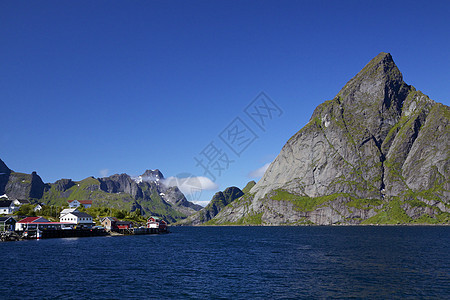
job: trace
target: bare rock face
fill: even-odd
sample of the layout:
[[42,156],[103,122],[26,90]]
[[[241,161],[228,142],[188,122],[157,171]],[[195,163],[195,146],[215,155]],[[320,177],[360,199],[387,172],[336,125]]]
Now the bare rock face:
[[[435,102],[403,81],[401,74],[389,53],[381,53],[373,59],[353,78],[345,85],[335,98],[320,105],[316,108],[308,124],[298,132],[288,141],[262,178],[250,191],[251,199],[241,206],[226,207],[216,218],[218,222],[234,222],[245,219],[261,224],[349,224],[370,223],[449,222],[449,184],[448,171],[450,130],[449,125],[450,107]],[[426,207],[429,209],[414,209],[417,207]],[[437,201],[431,204],[423,201]]]
[[195,213],[203,208],[203,207],[199,205],[192,202],[188,201],[184,195],[177,186],[173,186],[171,187],[167,187],[163,190],[164,192],[164,200],[173,205],[176,209],[177,210],[183,213],[188,216],[189,216]]
[[[148,202],[149,206],[155,206],[170,207],[183,215],[189,216],[201,209],[202,207],[187,200],[182,192],[176,186],[170,187],[167,186],[163,183],[164,177],[160,170],[156,169],[157,170],[147,170],[140,176],[133,178],[127,174],[117,174],[103,178],[99,178],[101,191],[102,190],[108,193],[121,193],[130,194],[136,200],[142,199],[143,202]],[[142,207],[140,209],[145,211],[148,210],[145,206],[146,205],[141,203]]]
[[139,188],[137,183],[127,174],[123,173],[124,174],[116,174],[106,178],[99,179],[100,183],[100,188],[105,191],[109,193],[117,193],[121,192],[126,193],[132,195],[135,199],[142,198],[143,194],[141,189]]
[[42,198],[46,186],[40,177],[36,172],[32,172],[32,174],[27,174],[14,172],[10,172],[8,183],[5,188],[5,192],[9,198],[14,199],[38,199]]
[[6,185],[8,182],[11,171],[4,162],[0,159],[0,195],[2,195],[5,193],[5,189]]
[[9,169],[5,163],[0,159],[0,195],[7,194],[10,199],[38,199],[42,198],[44,192],[47,186],[36,172],[32,172],[32,174],[27,174],[15,172]]
[[76,184],[70,179],[61,179],[57,181],[53,184],[53,185],[56,191],[63,192],[64,192],[69,189]]

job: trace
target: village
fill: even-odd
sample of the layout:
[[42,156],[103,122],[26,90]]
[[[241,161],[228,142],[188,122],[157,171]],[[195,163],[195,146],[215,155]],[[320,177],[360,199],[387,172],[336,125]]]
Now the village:
[[19,215],[20,208],[26,206],[30,207],[32,206],[29,200],[10,200],[5,197],[0,199],[0,239],[3,241],[10,241],[26,239],[62,238],[71,237],[87,237],[91,236],[157,234],[164,233],[168,233],[168,229],[167,222],[161,218],[154,216],[149,217],[144,224],[127,220],[121,220],[115,216],[94,217],[83,210],[91,208],[92,204],[92,200],[68,200],[68,208],[62,209],[57,217],[60,221],[52,221],[42,216],[38,216],[45,206],[42,204],[35,204],[30,214],[34,216]]

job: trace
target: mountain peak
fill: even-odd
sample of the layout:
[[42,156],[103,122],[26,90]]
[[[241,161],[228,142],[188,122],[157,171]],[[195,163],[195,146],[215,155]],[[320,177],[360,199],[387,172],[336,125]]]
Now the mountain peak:
[[162,173],[161,173],[159,169],[154,169],[156,170],[146,170],[141,176],[141,177],[145,177],[154,178],[154,180],[159,179],[164,179],[164,177]]
[[366,73],[371,74],[376,73],[386,75],[393,75],[393,78],[389,79],[398,79],[402,80],[402,76],[392,57],[390,53],[382,52],[375,57],[359,72],[357,76]]
[[390,53],[385,52],[381,52],[371,60],[371,62],[382,61],[389,61],[393,62],[393,59]]
[[[404,83],[402,75],[395,63],[392,57],[389,53],[382,52],[375,57],[343,87],[337,96],[344,100],[346,99],[349,101],[356,98],[363,100],[383,100],[387,97],[392,98],[404,99],[401,94],[406,94],[404,88],[408,86]],[[370,95],[373,97],[366,97],[366,95]]]
[[0,159],[0,174],[6,173],[4,174],[9,174],[11,171],[4,162]]
[[[398,71],[398,69],[390,53],[382,52],[381,52],[371,60],[367,64],[355,77],[356,77],[365,73],[370,72],[370,73],[375,72],[386,73],[393,69],[397,68]],[[379,67],[382,66],[382,68]]]

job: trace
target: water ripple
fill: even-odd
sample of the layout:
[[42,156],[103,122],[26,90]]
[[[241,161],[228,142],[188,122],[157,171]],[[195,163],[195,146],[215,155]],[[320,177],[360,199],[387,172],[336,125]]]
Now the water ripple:
[[366,298],[377,299],[420,298],[441,299],[450,298],[449,284],[450,276],[449,227],[183,227],[173,229],[173,234],[157,236],[133,236],[117,238],[95,238],[59,239],[10,243],[1,243],[0,248],[7,263],[2,264],[0,298],[11,299],[35,298],[44,299],[215,299],[261,299],[269,297],[280,299],[317,298]]

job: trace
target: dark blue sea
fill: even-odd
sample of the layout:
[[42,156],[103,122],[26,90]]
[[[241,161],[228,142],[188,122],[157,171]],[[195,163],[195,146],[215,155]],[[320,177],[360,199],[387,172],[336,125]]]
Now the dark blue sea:
[[450,299],[450,227],[411,227],[174,227],[171,234],[136,236],[54,239],[0,243],[1,258],[0,299],[264,299],[322,299],[327,298],[410,299]]

